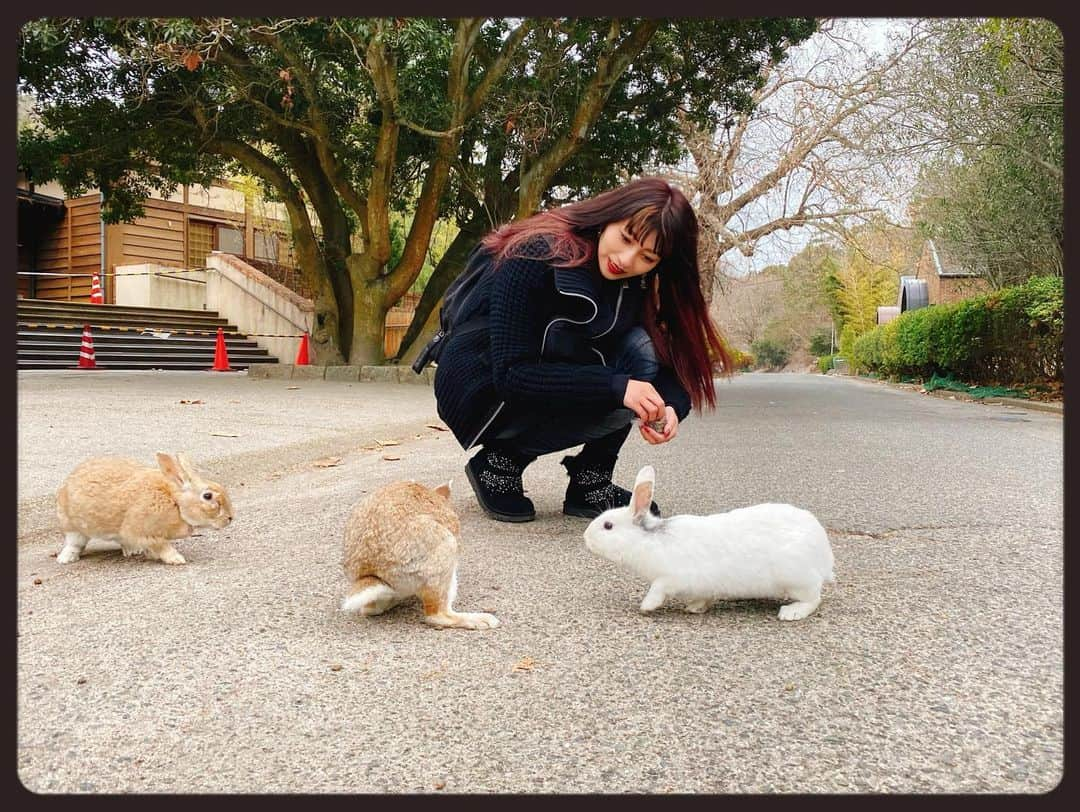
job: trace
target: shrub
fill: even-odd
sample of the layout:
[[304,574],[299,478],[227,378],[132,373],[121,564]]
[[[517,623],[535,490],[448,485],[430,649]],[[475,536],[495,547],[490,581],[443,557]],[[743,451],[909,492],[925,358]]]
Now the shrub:
[[755,359],[753,355],[742,351],[736,348],[730,348],[734,371],[742,371],[751,368],[755,363]]
[[841,354],[847,355],[856,370],[871,369],[890,377],[913,376],[924,378],[952,376],[963,380],[981,383],[1008,383],[1021,384],[1062,380],[1064,373],[1063,345],[1064,311],[1063,281],[1061,277],[1035,277],[1022,285],[944,305],[937,305],[909,312],[856,338],[845,329],[841,337]]
[[825,356],[833,352],[833,347],[831,330],[827,329],[820,329],[811,335],[808,345],[808,349],[810,353],[816,356]]
[[786,364],[790,356],[790,351],[782,343],[769,339],[759,339],[751,344],[751,350],[756,358],[757,366],[772,369],[781,368]]
[[834,353],[821,356],[817,359],[818,368],[822,374],[826,373],[833,368],[833,361],[838,355]]

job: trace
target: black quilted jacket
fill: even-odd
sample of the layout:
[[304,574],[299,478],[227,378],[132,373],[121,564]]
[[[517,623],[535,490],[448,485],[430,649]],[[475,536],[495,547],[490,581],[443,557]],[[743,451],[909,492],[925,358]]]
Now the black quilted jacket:
[[[619,337],[640,322],[645,292],[641,277],[621,281],[603,279],[595,260],[580,268],[554,268],[548,261],[534,258],[548,252],[546,242],[539,238],[525,246],[526,257],[508,259],[480,279],[467,307],[459,315],[459,323],[486,314],[489,328],[450,336],[439,358],[434,381],[438,412],[465,450],[489,438],[512,412],[530,410],[605,413],[622,406],[629,375],[615,373],[609,365]],[[690,399],[671,369],[662,368],[654,385],[682,421],[691,409]]]

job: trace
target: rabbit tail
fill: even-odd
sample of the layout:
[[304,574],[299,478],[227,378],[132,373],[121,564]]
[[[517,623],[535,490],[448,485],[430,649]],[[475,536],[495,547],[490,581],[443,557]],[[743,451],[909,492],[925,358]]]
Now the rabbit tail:
[[349,613],[355,613],[366,616],[381,614],[398,603],[402,598],[397,592],[382,580],[373,576],[363,576],[354,582],[341,607],[342,611]]

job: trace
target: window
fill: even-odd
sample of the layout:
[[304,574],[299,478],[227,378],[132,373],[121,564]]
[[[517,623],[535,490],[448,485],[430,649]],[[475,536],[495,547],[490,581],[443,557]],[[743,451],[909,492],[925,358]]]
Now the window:
[[256,229],[254,232],[254,256],[259,259],[265,259],[270,261],[277,262],[279,254],[279,236],[275,233]]
[[206,259],[212,250],[217,250],[242,256],[244,255],[244,235],[242,230],[227,225],[190,219],[188,229],[188,255],[187,259],[189,268],[201,268],[206,266]]
[[189,268],[202,268],[206,266],[206,259],[214,247],[214,224],[190,220],[188,232],[188,254],[187,263]]
[[217,250],[228,253],[240,255],[244,255],[244,237],[243,232],[239,229],[218,225],[216,229],[217,235]]

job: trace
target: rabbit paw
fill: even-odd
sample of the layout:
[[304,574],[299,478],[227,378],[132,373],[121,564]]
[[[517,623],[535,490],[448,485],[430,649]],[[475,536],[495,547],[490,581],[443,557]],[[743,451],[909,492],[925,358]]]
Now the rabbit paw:
[[462,613],[461,616],[467,619],[469,625],[465,628],[480,630],[484,630],[494,628],[499,625],[499,621],[493,614],[487,613]]
[[473,630],[484,630],[496,627],[499,622],[495,616],[487,613],[462,613],[450,611],[427,615],[425,619],[429,624],[445,628],[457,628]]
[[644,597],[640,606],[640,611],[644,613],[652,612],[662,605],[666,597],[662,588],[658,582],[653,582],[647,593]]
[[70,547],[64,547],[57,555],[56,560],[58,563],[63,564],[73,563],[79,560],[80,556],[80,552]]
[[686,607],[686,611],[690,613],[701,614],[707,612],[711,607],[711,602],[706,600],[699,600],[687,603]]
[[181,565],[186,564],[186,559],[174,548],[169,546],[162,548],[148,548],[146,551],[146,557],[159,560],[166,564],[177,565]]
[[804,619],[808,616],[816,609],[821,600],[816,601],[799,601],[782,606],[779,611],[778,617],[782,620],[791,621]]

